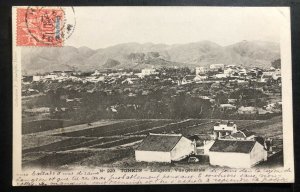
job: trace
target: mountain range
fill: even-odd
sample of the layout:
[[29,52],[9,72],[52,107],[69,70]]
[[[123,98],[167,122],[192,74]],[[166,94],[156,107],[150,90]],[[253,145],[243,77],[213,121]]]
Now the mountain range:
[[240,65],[246,67],[255,67],[267,68],[271,66],[271,62],[280,58],[280,47],[279,43],[259,41],[243,41],[227,46],[222,46],[210,41],[203,41],[199,42],[184,44],[175,44],[171,45],[163,44],[146,43],[142,44],[138,43],[127,43],[94,50],[87,47],[80,47],[78,48],[70,46],[58,47],[22,47],[22,69],[23,73],[30,74],[49,72],[56,70],[72,70],[91,71],[97,69],[105,69],[110,68],[114,69],[127,68],[139,69],[153,67],[157,68],[162,67],[186,67],[193,68],[197,66],[208,66],[211,64],[218,63]]

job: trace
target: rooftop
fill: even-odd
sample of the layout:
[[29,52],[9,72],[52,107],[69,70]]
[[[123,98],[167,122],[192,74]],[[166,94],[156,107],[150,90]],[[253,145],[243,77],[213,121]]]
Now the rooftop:
[[210,135],[208,134],[196,134],[198,135],[193,135],[189,137],[187,137],[191,140],[211,140],[212,139]]
[[248,130],[249,129],[244,129],[240,130],[240,131],[245,134],[246,137],[253,136],[251,135],[256,135],[256,133]]
[[215,124],[215,126],[225,125],[228,126],[233,126],[235,123],[233,121],[223,120],[221,121],[217,121]]
[[195,75],[186,75],[184,78],[187,80],[192,80],[197,76]]
[[225,152],[242,153],[249,153],[255,145],[256,141],[244,140],[216,140],[215,142],[209,150],[209,151],[216,152]]
[[182,135],[180,134],[152,134],[150,133],[141,143],[136,150],[143,151],[159,151],[168,152],[172,150],[176,145],[182,137]]

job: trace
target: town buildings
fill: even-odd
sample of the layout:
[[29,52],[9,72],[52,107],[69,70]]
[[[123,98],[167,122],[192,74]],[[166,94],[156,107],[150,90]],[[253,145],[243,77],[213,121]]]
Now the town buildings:
[[206,74],[208,72],[208,68],[204,67],[197,67],[196,66],[195,71],[196,76]]
[[[43,94],[50,98],[56,96],[60,99],[58,107],[46,105],[40,107],[48,107],[50,111],[42,110],[37,107],[24,111],[26,115],[47,113],[48,115],[69,117],[83,109],[87,111],[94,109],[96,119],[102,114],[101,118],[130,118],[153,119],[157,118],[168,119],[177,118],[184,119],[188,118],[211,119],[237,119],[241,118],[250,119],[261,118],[281,112],[281,97],[274,94],[274,90],[281,92],[281,85],[278,81],[266,82],[261,82],[256,69],[251,69],[251,77],[248,70],[241,67],[227,66],[223,69],[222,65],[213,67],[213,69],[201,68],[196,69],[196,75],[188,69],[153,69],[131,70],[98,71],[79,74],[60,72],[49,73],[35,77],[24,77],[22,95],[27,96]],[[206,156],[210,158],[212,153],[212,165],[225,166],[233,166],[237,163],[230,164],[216,161],[214,157],[241,159],[246,158],[245,164],[238,166],[245,167],[250,167],[263,160],[265,152],[260,146],[263,142],[256,144],[258,135],[247,130],[238,130],[234,121],[223,121],[219,120],[212,128],[212,133],[201,135],[197,133],[197,137],[187,139],[188,135],[183,136],[179,134],[149,134],[135,151],[136,162],[171,162],[183,160],[187,157],[193,157]],[[233,148],[237,145],[251,146],[253,143],[253,148],[245,151],[238,150],[231,152],[225,151],[229,148]],[[246,141],[241,143],[219,144],[218,151],[213,146],[220,142],[233,141]],[[89,106],[89,100],[98,101]],[[273,80],[276,71],[271,71]],[[80,101],[76,99],[80,94]],[[85,112],[81,118],[85,119]],[[267,92],[271,97],[266,96]]]
[[220,70],[218,69],[223,70],[225,66],[224,64],[223,64],[211,64],[210,66],[210,70]]
[[180,134],[149,134],[140,144],[135,151],[135,157],[137,162],[163,162],[170,163],[186,159],[186,157],[193,158],[192,161],[201,163],[199,160],[195,161],[196,157],[204,156],[208,157],[210,165],[215,166],[238,168],[250,168],[265,160],[266,162],[268,155],[264,139],[256,135],[257,134],[246,129],[238,130],[236,124],[231,121],[221,121],[216,123],[213,129],[214,136],[207,134],[200,134],[191,136],[186,138]]
[[156,74],[156,69],[154,68],[146,68],[141,70],[141,74],[145,76],[145,75],[149,75]]
[[238,109],[238,114],[249,114],[247,115],[252,114],[256,114],[258,111],[258,109],[252,106],[246,106],[248,107],[242,106],[239,108]]

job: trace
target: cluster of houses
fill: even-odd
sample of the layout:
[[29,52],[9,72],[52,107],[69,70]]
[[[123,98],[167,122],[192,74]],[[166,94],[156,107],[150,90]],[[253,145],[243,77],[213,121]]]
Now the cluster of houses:
[[[181,85],[182,84],[197,83],[205,81],[209,81],[218,82],[225,79],[240,81],[247,81],[249,80],[261,82],[266,82],[269,80],[273,80],[277,81],[281,80],[281,73],[280,69],[271,68],[267,70],[264,70],[256,67],[249,69],[240,66],[232,65],[216,64],[212,64],[208,67],[196,67],[194,75],[187,75],[181,79],[176,80],[177,83]],[[23,82],[27,83],[34,81],[34,82],[39,81],[65,81],[69,80],[73,81],[90,82],[95,83],[99,82],[103,82],[111,80],[113,81],[119,78],[124,77],[128,77],[128,82],[133,81],[137,78],[143,78],[146,76],[155,76],[159,78],[160,69],[152,68],[146,68],[139,71],[131,72],[126,71],[121,69],[116,71],[109,71],[101,72],[96,70],[92,73],[85,73],[73,71],[55,71],[43,75],[23,76]]]
[[60,82],[65,81],[80,81],[84,83],[89,82],[93,83],[109,81],[110,80],[114,80],[123,77],[128,77],[126,80],[130,82],[137,78],[143,78],[146,76],[153,75],[157,75],[160,73],[154,68],[145,68],[147,69],[143,69],[139,72],[135,72],[137,73],[125,71],[121,69],[116,71],[110,72],[111,71],[101,72],[97,70],[96,69],[93,73],[89,72],[85,73],[73,71],[55,71],[41,75],[26,75],[22,77],[23,83],[27,84],[26,83],[42,81],[56,81]]
[[228,103],[224,104],[220,104],[219,109],[220,107],[220,110],[225,112],[232,111],[236,111],[237,114],[242,115],[256,115],[254,114],[262,115],[278,113],[281,113],[282,109],[282,102],[280,101],[275,101],[277,102],[273,102],[269,103],[262,107],[248,106],[243,106],[237,107],[236,105]]
[[[246,69],[240,66],[219,64],[213,64],[208,67],[197,67],[193,76],[191,72],[185,73],[189,75],[178,74],[169,69],[167,70],[163,69],[147,68],[140,70],[111,70],[101,71],[95,70],[94,72],[86,73],[74,71],[55,71],[43,75],[23,76],[23,83],[29,85],[21,87],[23,96],[38,94],[47,90],[37,90],[32,82],[51,82],[62,82],[67,81],[66,88],[91,93],[99,91],[103,92],[107,95],[127,95],[128,97],[135,98],[139,96],[145,97],[156,91],[163,87],[163,94],[173,97],[183,94],[209,101],[213,107],[217,106],[222,113],[231,114],[237,114],[243,116],[249,116],[254,115],[267,116],[279,113],[281,112],[281,101],[279,96],[277,100],[271,100],[264,106],[257,106],[255,99],[249,100],[245,103],[246,98],[230,98],[230,94],[239,88],[250,86],[249,79],[258,82],[254,89],[263,89],[268,79],[280,80],[280,69],[263,70],[258,68]],[[268,87],[263,91],[264,95],[269,93],[271,97],[276,92],[281,93],[281,86],[276,82],[274,87],[279,90],[272,90]],[[219,91],[224,92],[228,97],[227,101],[218,102],[216,96]],[[113,104],[108,110],[117,113],[120,105]],[[210,89],[205,89],[206,84],[209,85]],[[80,82],[68,84],[70,82]],[[173,71],[180,70],[175,68]],[[137,105],[135,102],[130,104]]]
[[266,70],[261,69],[257,67],[251,68],[252,69],[247,69],[243,67],[234,65],[214,64],[212,64],[208,67],[196,67],[195,71],[195,75],[188,75],[184,77],[180,83],[183,84],[196,83],[200,83],[204,81],[209,81],[218,82],[222,80],[227,79],[230,81],[236,81],[243,82],[251,80],[252,81],[262,82],[264,83],[270,81],[281,81],[281,71],[280,69],[276,69],[272,67],[270,69]]
[[210,165],[215,166],[238,168],[250,168],[264,161],[267,161],[268,155],[268,151],[272,150],[269,142],[255,133],[248,130],[247,129],[239,130],[233,121],[217,121],[213,128],[213,134],[204,134],[194,135],[188,138],[180,134],[154,134],[150,133],[140,144],[135,150],[135,157],[137,162],[162,162],[169,163],[182,161],[186,159],[201,163],[197,157],[204,156],[208,157]]
[[114,80],[121,77],[122,76],[132,76],[133,72],[129,73],[125,72],[107,73],[101,73],[97,70],[96,70],[92,73],[84,73],[72,71],[54,71],[50,73],[42,75],[24,76],[23,77],[23,83],[37,82],[42,81],[59,81],[57,82],[70,81],[79,82],[88,83],[86,82],[95,83],[108,81]]

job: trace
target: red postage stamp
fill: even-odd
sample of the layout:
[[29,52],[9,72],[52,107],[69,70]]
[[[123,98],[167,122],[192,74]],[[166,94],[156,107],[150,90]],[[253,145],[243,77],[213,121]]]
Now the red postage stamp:
[[64,22],[65,16],[63,8],[50,8],[36,7],[32,8],[28,7],[29,8],[17,8],[17,46],[57,46],[59,47],[63,45],[64,35]]

